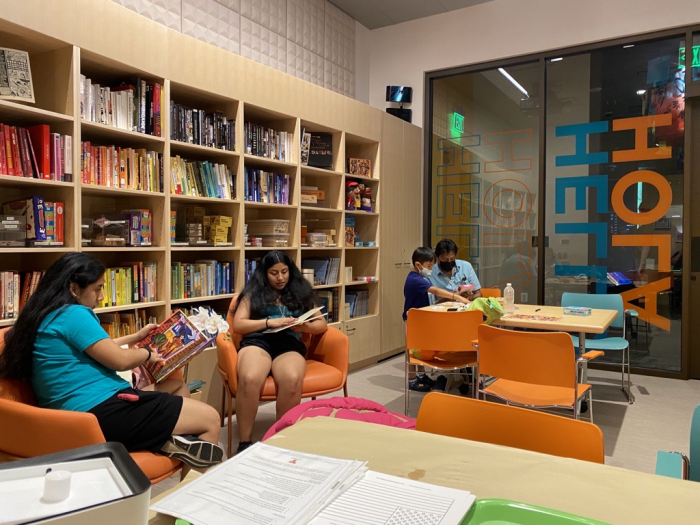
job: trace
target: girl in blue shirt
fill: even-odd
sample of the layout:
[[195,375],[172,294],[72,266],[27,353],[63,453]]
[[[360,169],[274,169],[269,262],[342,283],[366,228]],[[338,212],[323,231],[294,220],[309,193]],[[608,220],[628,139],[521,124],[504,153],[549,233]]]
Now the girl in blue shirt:
[[300,402],[306,363],[305,356],[307,349],[301,338],[301,333],[318,334],[326,332],[327,326],[324,317],[275,333],[263,333],[266,329],[283,327],[290,324],[305,312],[314,307],[314,294],[311,286],[288,255],[280,251],[270,251],[261,260],[251,278],[241,294],[234,310],[233,332],[243,335],[238,354],[238,390],[236,398],[236,416],[239,432],[239,444],[237,452],[241,452],[251,445],[253,426],[265,380],[271,374],[277,386],[276,414],[278,419]]
[[151,389],[135,390],[115,372],[127,371],[145,363],[162,361],[162,357],[144,348],[120,348],[124,344],[133,343],[143,338],[154,326],[148,326],[135,335],[113,340],[105,332],[93,310],[103,299],[105,267],[98,261],[86,253],[68,253],[51,265],[5,338],[5,348],[0,357],[0,377],[31,382],[39,404],[43,407],[91,413],[96,416],[106,440],[120,442],[130,451],[145,450],[161,451],[196,468],[205,468],[222,461],[223,451],[217,444],[220,429],[219,416],[215,409],[203,403]]

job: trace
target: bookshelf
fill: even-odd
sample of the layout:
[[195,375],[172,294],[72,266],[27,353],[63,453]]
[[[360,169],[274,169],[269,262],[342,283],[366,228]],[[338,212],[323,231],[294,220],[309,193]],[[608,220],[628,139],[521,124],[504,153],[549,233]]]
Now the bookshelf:
[[[387,324],[401,326],[393,312],[391,322],[383,320],[385,303],[402,301],[403,282],[389,288],[384,273],[393,266],[392,255],[385,257],[385,238],[391,249],[410,253],[418,243],[415,236],[403,239],[390,228],[397,221],[408,222],[402,227],[420,232],[420,204],[412,200],[410,212],[393,212],[388,203],[396,201],[397,190],[406,185],[406,172],[420,180],[420,130],[376,109],[165,28],[107,0],[66,0],[58,4],[27,0],[10,8],[0,7],[0,45],[30,52],[36,101],[32,106],[0,100],[0,122],[16,126],[48,124],[53,132],[70,135],[73,140],[73,182],[48,181],[0,175],[0,191],[4,201],[34,195],[66,203],[64,247],[48,248],[0,248],[0,270],[42,271],[67,251],[84,251],[98,257],[106,266],[155,261],[157,268],[156,301],[97,309],[97,313],[144,311],[162,321],[173,309],[206,305],[225,313],[233,294],[172,299],[171,264],[209,260],[234,263],[235,293],[244,289],[246,259],[258,258],[271,248],[244,246],[244,226],[251,219],[288,219],[290,226],[289,245],[282,248],[300,268],[305,257],[340,258],[338,283],[314,287],[319,291],[336,291],[341,302],[338,321],[330,325],[346,332],[350,341],[352,368],[362,367],[399,350],[399,345],[385,346],[382,331]],[[160,137],[104,125],[81,118],[80,97],[81,74],[102,85],[115,85],[136,77],[162,85]],[[160,191],[83,184],[80,171],[82,141],[98,145],[144,149],[162,155],[164,181]],[[136,208],[150,209],[152,221],[152,245],[148,247],[94,247],[81,245],[81,218],[99,212]],[[208,112],[221,111],[226,119],[235,120],[235,148],[231,151],[171,139],[171,107],[175,104]],[[174,156],[189,162],[207,162],[225,165],[235,177],[235,195],[232,200],[171,193],[171,160]],[[181,212],[192,206],[205,207],[208,214],[232,217],[228,246],[173,246],[170,242],[170,212]],[[288,204],[249,201],[244,198],[246,170],[255,169],[288,177]],[[288,161],[248,154],[245,140],[246,122],[290,135]],[[301,131],[331,133],[334,153],[331,170],[300,165]],[[336,233],[334,247],[301,246],[301,231],[310,220],[325,220]],[[372,191],[372,212],[345,210],[345,185],[350,180],[367,185]],[[343,307],[346,291],[367,291],[368,315],[355,318],[347,316]],[[361,241],[374,241],[375,246],[345,247],[344,231],[347,218],[353,218]],[[348,174],[348,158],[369,158],[372,168],[370,177]],[[311,206],[301,202],[302,187],[314,187],[325,192],[324,204]],[[209,402],[218,406],[218,376],[209,360],[203,378],[211,383]],[[89,29],[89,24],[77,24],[87,18],[111,21],[98,32]],[[355,282],[357,276],[376,276],[376,282]],[[353,266],[353,280],[346,280],[344,268]],[[417,131],[404,140],[404,130],[410,128]],[[412,163],[402,160],[410,148]],[[12,320],[0,320],[0,327],[12,324]]]

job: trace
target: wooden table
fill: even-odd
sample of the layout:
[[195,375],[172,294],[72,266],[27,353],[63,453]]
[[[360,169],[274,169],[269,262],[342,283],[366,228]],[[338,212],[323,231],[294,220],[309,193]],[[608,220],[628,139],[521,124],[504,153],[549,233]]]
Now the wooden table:
[[[552,456],[516,449],[366,423],[318,417],[303,420],[268,440],[268,444],[292,450],[314,453],[339,458],[367,460],[370,470],[470,491],[479,498],[504,498],[572,513],[616,525],[635,525],[688,524],[697,523],[700,515],[700,484],[652,475],[599,464]],[[174,519],[159,514],[149,521],[149,525],[173,525]]]

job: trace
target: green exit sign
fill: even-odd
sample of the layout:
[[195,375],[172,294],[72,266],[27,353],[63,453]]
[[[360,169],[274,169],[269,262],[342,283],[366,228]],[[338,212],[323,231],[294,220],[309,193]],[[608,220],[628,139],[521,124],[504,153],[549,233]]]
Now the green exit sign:
[[[692,60],[691,67],[700,67],[700,45],[696,46],[693,46],[692,51]],[[685,66],[685,62],[686,58],[685,53],[685,47],[681,47],[679,50],[679,59],[678,68],[682,70]]]
[[464,125],[465,117],[455,111],[452,116],[452,130],[454,134],[459,135],[464,134]]

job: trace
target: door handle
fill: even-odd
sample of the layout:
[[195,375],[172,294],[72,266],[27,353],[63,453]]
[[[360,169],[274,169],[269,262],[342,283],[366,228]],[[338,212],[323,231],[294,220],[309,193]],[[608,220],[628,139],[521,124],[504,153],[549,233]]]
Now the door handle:
[[346,328],[346,333],[348,336],[353,335],[356,329],[357,328]]
[[412,265],[413,264],[406,262],[402,264],[405,266],[403,267],[410,268]]
[[400,262],[396,263],[395,264],[395,268],[401,268],[402,263]]

